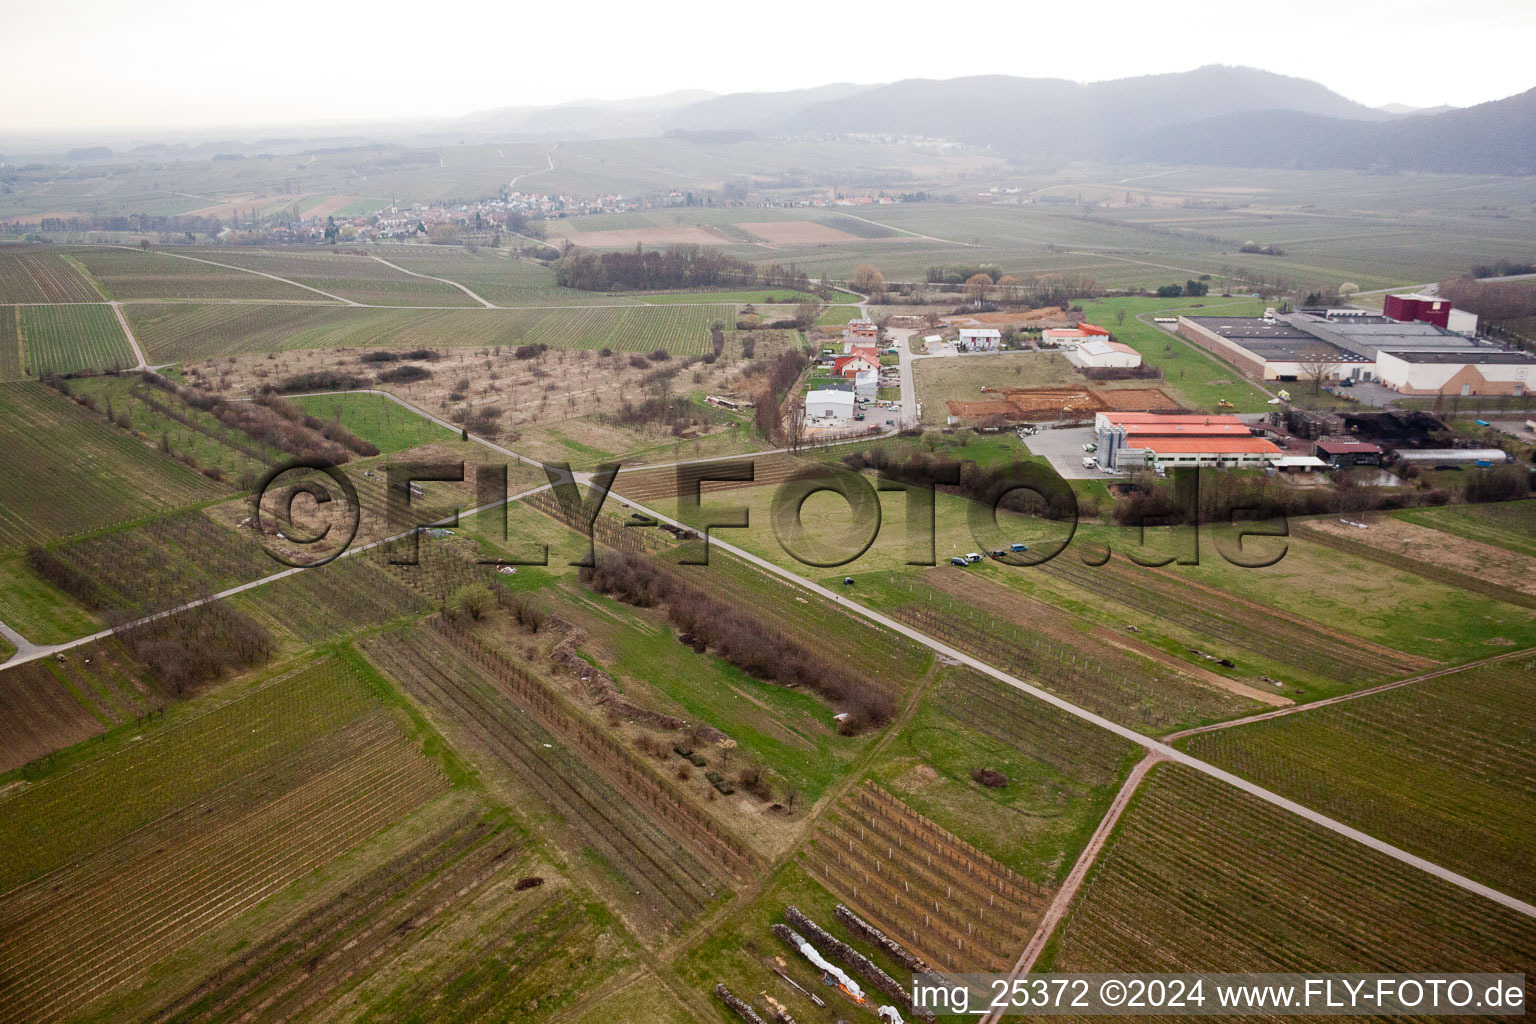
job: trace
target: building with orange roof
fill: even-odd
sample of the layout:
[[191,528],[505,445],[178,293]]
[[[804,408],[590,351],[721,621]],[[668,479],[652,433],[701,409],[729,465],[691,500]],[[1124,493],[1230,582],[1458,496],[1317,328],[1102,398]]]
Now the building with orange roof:
[[1093,339],[1107,339],[1112,336],[1108,330],[1086,322],[1082,322],[1073,327],[1061,328],[1048,328],[1042,331],[1041,346],[1077,345]]
[[1283,454],[1280,448],[1268,440],[1254,436],[1250,427],[1239,418],[1231,415],[1130,413],[1100,412],[1095,417],[1099,464],[1110,471],[1150,466],[1160,473],[1170,468],[1222,467],[1233,468],[1261,468]]

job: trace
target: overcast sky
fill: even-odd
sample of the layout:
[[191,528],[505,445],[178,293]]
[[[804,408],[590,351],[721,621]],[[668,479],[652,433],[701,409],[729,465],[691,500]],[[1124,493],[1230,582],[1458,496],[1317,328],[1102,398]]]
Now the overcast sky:
[[1214,5],[1078,0],[1070,3],[922,4],[842,4],[786,0],[777,3],[665,2],[542,4],[469,0],[330,2],[319,0],[213,3],[202,0],[4,0],[5,56],[0,62],[0,131],[153,126],[236,126],[453,116],[492,107],[563,103],[585,97],[619,99],[693,88],[720,92],[790,89],[837,81],[886,82],[904,78],[999,74],[1091,81],[1221,64],[1240,64],[1310,78],[1364,104],[1470,105],[1536,87],[1536,0],[1435,0],[1246,0]]

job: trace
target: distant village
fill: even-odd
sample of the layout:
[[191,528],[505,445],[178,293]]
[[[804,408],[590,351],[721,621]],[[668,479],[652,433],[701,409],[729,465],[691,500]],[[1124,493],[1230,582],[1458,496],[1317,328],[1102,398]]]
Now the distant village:
[[511,191],[495,198],[468,203],[393,204],[370,213],[344,217],[331,215],[281,219],[252,228],[227,227],[219,235],[226,240],[265,240],[291,243],[360,242],[422,238],[495,244],[498,232],[543,239],[537,221],[592,215],[691,207],[732,208],[833,208],[895,204],[903,199],[885,194],[842,195],[833,191],[827,195],[801,199],[748,199],[703,197],[687,191],[673,191],[648,197],[607,194],[591,197]]

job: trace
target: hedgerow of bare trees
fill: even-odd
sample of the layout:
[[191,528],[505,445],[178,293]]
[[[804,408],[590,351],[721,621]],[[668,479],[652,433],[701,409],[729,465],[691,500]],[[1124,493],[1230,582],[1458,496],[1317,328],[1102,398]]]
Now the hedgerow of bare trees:
[[868,682],[827,663],[826,659],[770,627],[740,607],[723,602],[692,587],[648,558],[606,550],[589,576],[592,588],[640,607],[663,606],[670,623],[685,636],[702,643],[734,666],[757,678],[818,693],[847,715],[840,725],[843,732],[854,733],[886,723],[895,711],[890,695]]

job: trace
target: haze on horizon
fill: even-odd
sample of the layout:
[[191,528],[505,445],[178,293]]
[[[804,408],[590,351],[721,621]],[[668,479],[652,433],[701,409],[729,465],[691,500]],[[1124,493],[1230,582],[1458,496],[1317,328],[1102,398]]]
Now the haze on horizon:
[[267,127],[446,119],[493,107],[554,105],[591,97],[618,100],[696,89],[719,93],[806,88],[839,81],[870,83],[994,74],[1095,81],[1185,70],[1208,64],[1239,64],[1314,80],[1365,105],[1470,106],[1530,89],[1529,55],[1536,40],[1536,5],[1527,0],[1485,0],[1446,16],[1444,4],[1405,0],[1384,15],[1382,4],[1346,0],[1228,5],[1212,18],[1189,17],[1177,5],[1156,18],[1145,3],[1097,0],[1052,9],[1007,5],[937,18],[897,7],[830,14],[826,5],[793,0],[771,9],[681,1],[658,12],[609,0],[541,15],[484,0],[315,4],[273,0],[258,9],[163,0],[124,5],[101,0],[61,0],[52,4],[17,4],[7,13],[7,61],[0,65],[0,132],[63,135],[101,130]]

